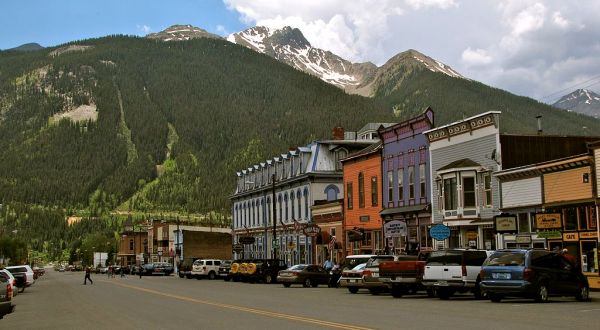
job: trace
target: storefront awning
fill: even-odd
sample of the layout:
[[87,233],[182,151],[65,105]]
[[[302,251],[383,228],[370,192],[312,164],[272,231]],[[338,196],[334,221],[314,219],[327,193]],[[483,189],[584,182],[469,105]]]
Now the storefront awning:
[[421,211],[425,211],[429,210],[429,204],[420,204],[422,205],[417,205],[409,206],[394,208],[388,208],[381,211],[380,214],[382,216],[393,214],[402,213],[412,213]]

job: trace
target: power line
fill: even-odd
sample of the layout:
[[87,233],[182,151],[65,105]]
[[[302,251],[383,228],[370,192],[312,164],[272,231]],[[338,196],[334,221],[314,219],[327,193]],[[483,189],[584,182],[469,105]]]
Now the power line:
[[580,85],[585,84],[592,81],[596,80],[598,80],[588,85],[582,87],[580,88],[584,88],[592,86],[596,84],[600,83],[600,74],[597,75],[585,81],[572,85],[568,87],[552,93],[540,98],[540,100],[546,99],[552,97],[557,94],[562,93],[566,91],[571,91],[576,87]]

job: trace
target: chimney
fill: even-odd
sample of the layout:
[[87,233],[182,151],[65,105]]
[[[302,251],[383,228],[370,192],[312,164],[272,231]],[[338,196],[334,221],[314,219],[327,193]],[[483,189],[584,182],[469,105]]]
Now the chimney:
[[537,133],[538,135],[542,135],[543,130],[542,129],[542,123],[541,119],[542,117],[543,116],[540,115],[536,116],[537,122]]
[[334,127],[332,131],[332,139],[335,140],[344,140],[344,128],[337,126],[339,127]]

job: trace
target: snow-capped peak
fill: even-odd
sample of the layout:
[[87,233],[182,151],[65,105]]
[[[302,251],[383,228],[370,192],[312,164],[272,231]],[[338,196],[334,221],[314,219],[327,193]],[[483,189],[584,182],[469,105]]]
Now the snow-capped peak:
[[567,110],[581,113],[593,116],[593,117],[600,118],[600,96],[594,92],[590,90],[584,89],[578,89],[573,92],[562,97],[556,102],[552,106]]

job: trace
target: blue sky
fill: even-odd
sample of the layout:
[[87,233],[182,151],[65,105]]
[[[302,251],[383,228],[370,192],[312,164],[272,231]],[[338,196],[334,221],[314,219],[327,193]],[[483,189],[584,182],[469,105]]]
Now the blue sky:
[[248,25],[242,23],[237,12],[227,9],[222,0],[205,0],[201,1],[185,0],[168,1],[132,0],[101,0],[97,1],[77,0],[8,0],[0,4],[0,49],[7,49],[31,42],[36,42],[46,47],[58,45],[66,42],[114,34],[145,35],[149,32],[157,32],[175,24],[191,24],[202,28],[210,32],[223,35],[223,32],[236,32],[245,29]]
[[190,24],[223,36],[257,25],[279,28],[287,25],[299,28],[313,46],[327,50],[353,62],[370,62],[381,65],[398,53],[410,49],[415,49],[450,66],[464,76],[511,92],[551,103],[561,96],[581,87],[600,92],[600,0],[565,1],[561,0],[173,0],[169,1],[147,0],[5,0],[0,6],[0,49],[12,48],[25,43],[36,42],[47,47],[71,41],[117,34],[136,35],[143,36],[151,32],[158,32],[174,24]]

